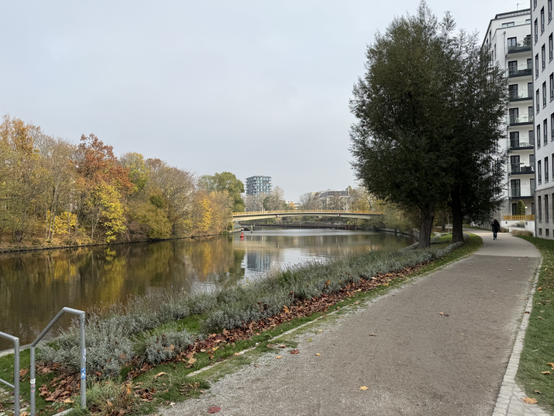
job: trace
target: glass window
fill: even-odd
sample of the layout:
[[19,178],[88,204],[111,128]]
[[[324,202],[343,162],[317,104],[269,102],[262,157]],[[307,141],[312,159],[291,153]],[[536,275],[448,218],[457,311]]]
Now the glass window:
[[547,145],[548,136],[547,126],[547,122],[546,118],[543,122],[543,135],[544,145]]
[[534,24],[534,30],[535,28],[534,32],[535,36],[534,42],[537,43],[538,41],[538,21],[539,20],[535,19]]
[[551,132],[551,141],[554,141],[554,113],[550,115]]
[[547,97],[546,80],[542,85],[543,103],[543,109],[546,105],[547,101]]
[[548,223],[549,221],[549,202],[548,195],[544,195],[545,213],[545,222]]
[[536,54],[535,59],[535,75],[537,79],[539,75],[539,56],[540,55]]
[[542,175],[541,164],[541,160],[537,161],[537,176],[539,186],[541,183],[542,185]]
[[548,158],[547,156],[544,160],[544,170],[545,168],[544,177],[545,183],[549,181],[549,163]]
[[552,6],[552,0],[548,0],[548,21],[550,22],[552,19],[552,11],[553,13]]
[[534,130],[530,130],[529,132],[528,130],[529,139],[529,143],[534,146]]
[[550,101],[554,100],[554,73],[551,73],[549,77],[550,95]]
[[553,35],[552,32],[549,36],[549,60],[551,61],[554,57],[554,42]]
[[541,146],[541,142],[540,137],[541,139],[540,130],[540,125],[538,125],[536,126],[537,132],[536,136],[537,138],[537,148],[540,148]]
[[[536,95],[536,113],[538,114],[540,110],[540,94],[538,89],[537,88]],[[538,137],[540,137],[539,135]]]
[[541,33],[543,33],[545,29],[545,19],[544,6],[541,10],[540,14],[541,22]]
[[507,41],[508,49],[512,48],[517,46],[517,38],[515,37],[510,37],[512,38],[508,38]]
[[545,45],[543,44],[541,48],[542,67],[542,70],[544,70],[546,66],[546,58]]
[[517,73],[518,69],[518,61],[509,61],[508,64],[508,72],[510,76],[514,75]]
[[539,222],[542,222],[542,205],[541,196],[538,196],[538,202],[537,200],[538,206],[538,216]]

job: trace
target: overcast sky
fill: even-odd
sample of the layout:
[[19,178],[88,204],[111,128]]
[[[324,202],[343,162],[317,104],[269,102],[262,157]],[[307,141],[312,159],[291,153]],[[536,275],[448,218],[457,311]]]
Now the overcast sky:
[[[0,27],[0,115],[7,114],[41,126],[46,133],[77,143],[81,135],[93,133],[112,147],[118,156],[131,150],[201,175],[230,170],[241,180],[254,175],[272,175],[274,186],[283,187],[287,200],[296,200],[303,192],[345,188],[356,183],[350,163],[348,130],[354,119],[349,112],[348,103],[354,82],[364,71],[364,55],[377,30],[383,31],[395,16],[416,12],[419,0],[376,1],[372,0],[235,0],[123,1],[119,0],[17,1],[0,0],[2,23]],[[494,0],[472,0],[458,1],[428,0],[428,5],[439,18],[448,10],[453,14],[459,28],[484,33],[491,18],[498,13],[529,7],[529,3]]]

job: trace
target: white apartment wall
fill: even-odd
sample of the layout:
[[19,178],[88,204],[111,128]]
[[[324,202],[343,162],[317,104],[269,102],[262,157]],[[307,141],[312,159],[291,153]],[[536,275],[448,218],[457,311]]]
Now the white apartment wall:
[[[554,239],[554,219],[552,203],[554,196],[554,175],[552,170],[554,161],[554,134],[552,134],[552,127],[551,117],[554,113],[554,100],[550,100],[550,75],[554,75],[554,63],[550,56],[550,47],[549,37],[554,35],[554,21],[552,17],[552,0],[531,0],[531,14],[533,31],[532,42],[534,56],[539,55],[538,77],[535,77],[535,68],[533,73],[535,93],[539,91],[540,98],[538,107],[535,111],[535,132],[540,125],[541,133],[540,141],[536,132],[537,139],[535,143],[537,187],[535,195],[535,205],[537,206],[536,233],[538,237]],[[542,46],[545,46],[546,64],[544,69],[542,66]],[[546,106],[543,105],[543,93],[542,86],[546,82]],[[546,121],[548,136],[545,144],[543,133],[545,120]],[[544,11],[544,31],[541,22],[541,11]],[[545,164],[548,164],[548,178],[546,178]],[[538,182],[539,174],[542,179],[542,183]],[[537,23],[537,30],[535,30],[535,19]],[[548,206],[544,202],[548,198]],[[539,173],[539,160],[541,164]],[[535,42],[535,35],[538,40]]]

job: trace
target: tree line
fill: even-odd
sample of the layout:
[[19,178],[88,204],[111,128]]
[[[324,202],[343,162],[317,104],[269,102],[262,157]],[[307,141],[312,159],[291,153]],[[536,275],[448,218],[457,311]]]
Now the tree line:
[[108,243],[216,234],[233,227],[231,214],[235,199],[232,193],[225,189],[204,189],[198,186],[195,176],[189,171],[174,167],[159,159],[145,158],[140,153],[130,152],[116,158],[111,147],[94,135],[82,135],[79,144],[75,145],[65,140],[45,134],[40,127],[6,115],[0,126],[0,245],[41,245],[45,243],[69,245],[104,242]]
[[429,247],[434,218],[444,212],[453,214],[453,242],[463,240],[462,224],[466,221],[485,222],[502,204],[504,154],[499,151],[498,141],[505,136],[505,119],[508,97],[507,81],[502,70],[492,63],[490,51],[480,47],[476,35],[469,35],[463,31],[454,36],[455,23],[448,13],[440,23],[422,1],[417,14],[396,18],[382,34],[377,34],[374,43],[367,48],[366,72],[354,86],[350,109],[358,121],[351,127],[351,138],[354,170],[369,192],[386,202],[391,202],[408,212],[418,212],[420,221],[420,247]]

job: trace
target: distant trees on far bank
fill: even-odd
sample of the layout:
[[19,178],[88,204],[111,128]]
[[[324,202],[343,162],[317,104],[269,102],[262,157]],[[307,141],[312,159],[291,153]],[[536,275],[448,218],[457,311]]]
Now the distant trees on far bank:
[[118,158],[114,155],[112,146],[105,144],[95,135],[82,136],[78,145],[45,134],[41,128],[6,115],[0,125],[0,245],[37,245],[66,245],[104,242],[108,243],[189,236],[217,234],[232,227],[231,211],[238,201],[232,191],[215,187],[211,189],[199,189],[191,172],[172,166],[161,160],[145,158],[139,153],[127,153]]

